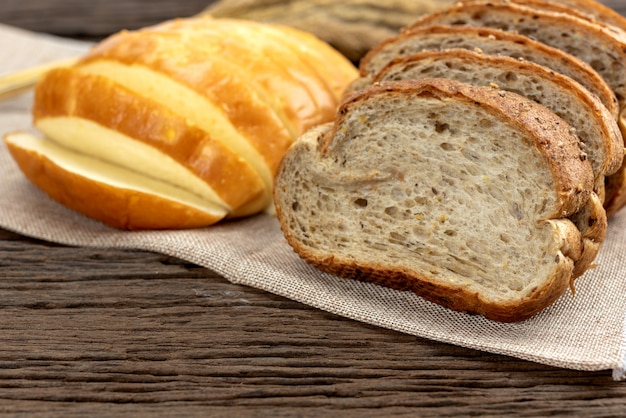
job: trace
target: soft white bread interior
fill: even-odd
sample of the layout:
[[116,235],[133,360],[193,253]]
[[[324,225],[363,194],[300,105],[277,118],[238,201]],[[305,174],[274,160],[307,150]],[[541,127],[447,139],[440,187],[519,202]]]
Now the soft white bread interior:
[[[164,222],[160,225],[152,220],[141,221],[143,208],[135,204],[133,188],[99,176],[96,184],[92,175],[84,176],[88,169],[75,170],[72,164],[57,164],[55,170],[64,172],[55,185],[31,174],[30,180],[59,201],[59,193],[49,189],[64,189],[72,176],[82,176],[81,182],[90,184],[82,199],[97,207],[108,192],[98,193],[98,187],[115,188],[120,198],[126,195],[128,207],[137,212],[130,216],[119,215],[128,221],[114,221],[115,213],[103,215],[101,211],[61,202],[87,215],[113,226],[133,229],[207,226],[225,217],[232,218],[254,214],[270,207],[274,174],[283,155],[295,138],[311,127],[333,119],[344,88],[358,73],[349,61],[317,38],[292,29],[251,22],[204,17],[174,20],[136,31],[123,31],[96,45],[74,67],[52,70],[37,84],[33,106],[34,125],[50,142],[85,162],[95,160],[163,184],[162,190],[176,189],[206,202],[202,207],[216,208],[209,217],[203,216],[196,222]],[[21,134],[5,139],[10,151],[21,154],[21,169],[28,171],[26,165],[48,165],[60,159],[45,154],[53,147],[41,147],[37,141],[24,141]],[[181,200],[161,192],[150,197],[165,200],[161,205],[164,218],[172,218],[166,211],[171,201]],[[333,70],[319,68],[322,62],[332,63]],[[195,203],[189,213],[198,212]]]
[[519,321],[534,315],[555,301],[569,286],[578,265],[589,267],[589,260],[581,261],[584,240],[575,220],[584,219],[593,224],[593,214],[598,208],[593,189],[593,171],[569,125],[546,108],[514,93],[442,79],[423,79],[381,83],[360,92],[343,103],[334,124],[326,124],[305,134],[289,149],[278,172],[274,193],[276,211],[287,240],[304,259],[326,272],[413,292],[451,309],[478,314],[497,321]]

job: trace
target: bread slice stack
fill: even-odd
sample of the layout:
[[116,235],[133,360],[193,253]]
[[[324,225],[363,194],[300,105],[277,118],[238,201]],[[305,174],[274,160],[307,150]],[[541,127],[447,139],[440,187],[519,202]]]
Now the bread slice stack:
[[[574,8],[554,1],[532,0],[517,1],[465,1],[441,11],[424,16],[411,25],[409,29],[437,25],[486,27],[515,32],[532,38],[540,42],[563,51],[590,65],[605,81],[614,93],[618,102],[619,111],[618,122],[623,132],[626,132],[626,35],[623,27],[611,25],[593,18],[593,12],[583,12],[586,10],[597,11],[596,16],[606,14],[603,7],[590,1],[581,2],[583,9]],[[626,204],[626,165],[609,178],[605,205],[610,216]]]
[[34,124],[42,137],[23,132],[6,135],[5,143],[27,178],[57,201],[92,218],[118,228],[131,229],[176,229],[207,226],[226,218],[236,218],[257,213],[271,206],[273,178],[283,154],[295,139],[309,128],[333,119],[344,89],[358,74],[350,62],[322,41],[306,33],[289,28],[243,21],[205,17],[173,20],[142,30],[120,32],[97,45],[73,67],[52,70],[37,85],[33,106]]
[[[349,87],[335,121],[308,132],[288,151],[276,178],[275,205],[287,241],[305,260],[330,273],[414,292],[442,306],[506,322],[526,320],[547,307],[592,266],[605,237],[608,218],[624,205],[624,121],[626,72],[620,70],[626,61],[622,30],[589,17],[583,8],[571,9],[563,2],[530,1],[522,2],[465,1],[421,18],[403,32],[373,48],[360,63],[360,78]],[[607,11],[598,6],[589,10],[603,16]],[[594,2],[576,0],[588,6]]]

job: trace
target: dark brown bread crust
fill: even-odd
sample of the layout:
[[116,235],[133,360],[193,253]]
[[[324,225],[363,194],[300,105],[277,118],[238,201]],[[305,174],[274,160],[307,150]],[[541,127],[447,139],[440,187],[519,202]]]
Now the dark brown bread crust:
[[572,278],[572,286],[574,280],[581,276],[591,267],[599,252],[606,235],[608,226],[607,214],[603,206],[601,199],[596,195],[592,194],[589,204],[585,208],[574,215],[571,219],[577,227],[581,233],[582,242],[581,253],[576,262]]
[[[485,300],[478,294],[465,291],[457,287],[433,284],[428,277],[417,272],[400,269],[387,269],[383,266],[372,264],[364,264],[343,260],[338,260],[332,255],[322,259],[316,258],[310,259],[303,255],[310,264],[323,271],[345,278],[367,282],[402,291],[410,291],[432,302],[446,307],[452,310],[474,315],[481,315],[491,320],[499,322],[519,322],[530,318],[557,300],[570,286],[571,272],[570,268],[561,268],[540,287],[535,288],[529,295],[513,304],[493,303]],[[298,252],[303,251],[296,248]]]

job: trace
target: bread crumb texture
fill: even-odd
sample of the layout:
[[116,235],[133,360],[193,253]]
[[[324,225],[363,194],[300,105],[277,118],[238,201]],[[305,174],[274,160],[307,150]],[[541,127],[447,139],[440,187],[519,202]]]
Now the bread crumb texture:
[[545,293],[540,304],[549,303],[564,290],[572,271],[573,261],[563,253],[563,248],[580,243],[580,232],[570,220],[558,215],[561,205],[557,176],[529,133],[480,105],[448,97],[381,91],[373,96],[366,93],[347,107],[335,126],[325,125],[302,137],[288,153],[278,174],[275,197],[278,214],[289,242],[307,260],[327,271],[413,291],[446,306],[506,321],[524,319],[527,301],[537,298],[538,289]]

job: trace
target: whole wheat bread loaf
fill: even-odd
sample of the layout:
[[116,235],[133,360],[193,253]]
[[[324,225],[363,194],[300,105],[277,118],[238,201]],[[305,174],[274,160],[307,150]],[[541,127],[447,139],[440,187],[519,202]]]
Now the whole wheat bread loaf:
[[425,79],[382,83],[368,88],[344,102],[334,123],[322,125],[301,136],[285,155],[277,174],[274,196],[277,215],[287,240],[304,259],[326,272],[417,293],[429,300],[456,310],[478,314],[497,321],[519,321],[534,315],[555,301],[569,286],[582,255],[583,239],[576,223],[582,219],[592,225],[598,205],[593,189],[593,171],[569,125],[543,106],[517,94],[443,79]]

